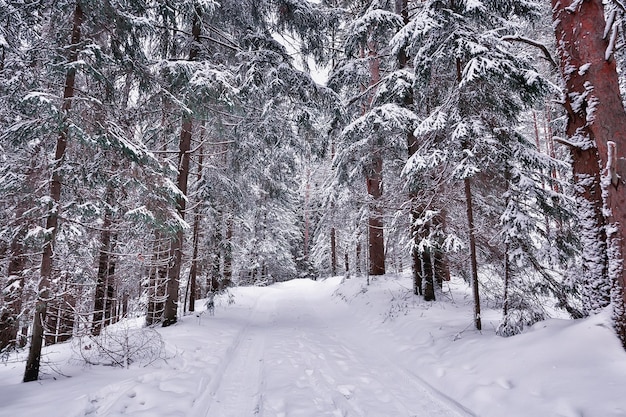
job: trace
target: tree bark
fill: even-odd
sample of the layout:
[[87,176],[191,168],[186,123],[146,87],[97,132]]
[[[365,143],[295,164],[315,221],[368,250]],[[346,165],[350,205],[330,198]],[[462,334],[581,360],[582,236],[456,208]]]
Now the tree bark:
[[440,289],[443,285],[443,281],[450,281],[450,270],[448,261],[445,250],[443,249],[444,237],[446,226],[446,218],[447,214],[445,210],[440,210],[439,214],[433,219],[433,224],[437,232],[435,245],[432,252],[433,254],[433,267],[434,279]]
[[[23,239],[26,234],[26,227],[21,227],[11,241],[9,249],[10,259],[7,272],[7,279],[6,283],[2,289],[4,301],[4,306],[0,309],[1,313],[0,320],[0,351],[17,346],[17,338],[20,328],[20,316],[22,305],[22,296],[24,284],[24,279],[23,275],[26,265],[26,259],[24,255],[24,250]],[[23,211],[18,209],[17,218],[18,220],[23,216]]]
[[362,250],[361,246],[360,235],[357,239],[355,250],[355,258],[356,274],[359,275],[361,274],[361,254]]
[[[383,161],[380,150],[377,145],[373,145],[371,151],[371,161],[368,167],[366,177],[367,192],[373,201],[370,205],[368,224],[369,273],[371,275],[385,275],[385,253],[384,240],[383,211],[377,201],[381,199],[383,192]],[[373,42],[368,45],[368,52],[370,79],[369,83],[370,87],[375,86],[380,80],[380,59],[378,55],[377,45]]]
[[[189,288],[189,312],[195,312],[195,302],[197,294],[197,284],[198,262],[198,250],[201,218],[199,205],[194,215],[193,238],[193,253],[188,286]],[[199,157],[197,169],[197,182],[200,182],[202,178],[203,162],[203,147],[201,143],[199,150]],[[203,139],[203,135],[201,135],[201,142]]]
[[[420,238],[418,232],[418,228],[412,225],[410,229],[412,233],[412,247],[411,251],[412,259],[413,285],[415,295],[423,295],[423,290],[422,286],[423,280],[423,269],[422,258],[419,252],[418,246],[420,241]],[[419,218],[419,214],[413,210],[411,214],[412,223],[415,223]]]
[[[172,262],[168,272],[168,276],[166,294],[167,295],[164,312],[163,327],[176,323],[180,281],[180,274],[182,263],[182,255],[183,247],[184,233],[181,229],[172,240],[170,250]],[[187,195],[187,187],[189,172],[191,142],[193,127],[193,116],[186,113],[183,116],[179,145],[179,159],[177,185],[180,191],[183,195]],[[193,42],[190,51],[188,60],[193,61],[196,59],[199,49],[201,25],[200,18],[200,10],[196,9],[193,20],[192,30]],[[178,213],[183,220],[185,216],[186,202],[185,198],[177,198]]]
[[[568,0],[552,0],[553,19],[560,61],[560,67],[565,83],[565,106],[568,116],[567,133],[574,160],[574,172],[578,180],[578,187],[585,187],[579,194],[580,199],[586,201],[583,215],[590,220],[596,220],[595,247],[598,257],[608,260],[608,283],[600,275],[595,286],[602,288],[612,286],[611,297],[615,330],[626,350],[626,270],[623,264],[623,258],[626,251],[626,196],[624,180],[626,176],[626,117],[620,93],[616,65],[610,50],[610,30],[604,35],[605,25],[604,6],[601,0],[574,1]],[[607,234],[607,255],[603,255],[602,233]],[[603,206],[608,210],[605,222],[599,215]],[[598,183],[602,175],[604,202]],[[594,273],[604,274],[604,267]],[[608,225],[602,232],[602,224]]]
[[[52,273],[53,249],[58,228],[59,203],[61,198],[61,191],[62,185],[60,169],[62,165],[67,145],[68,127],[63,126],[57,138],[55,153],[55,159],[53,164],[52,179],[50,185],[48,211],[46,221],[46,235],[43,250],[37,296],[33,322],[31,342],[23,382],[33,381],[38,379],[47,305],[51,295],[50,290]],[[78,56],[78,44],[81,38],[80,26],[83,20],[83,11],[78,1],[73,14],[73,19],[68,61],[71,64],[76,63]],[[71,65],[66,74],[62,108],[62,116],[66,119],[71,108],[76,78],[76,69]]]
[[226,211],[225,218],[226,228],[225,239],[223,247],[223,279],[222,281],[224,286],[230,286],[232,282],[232,249],[233,227],[233,220],[232,213]]
[[337,262],[336,239],[336,231],[334,227],[332,227],[330,231],[330,240],[331,262],[331,275],[336,277],[337,273]]
[[[304,222],[304,230],[303,253],[304,261],[308,261],[309,255],[310,224],[309,214],[310,214],[309,208],[310,194],[310,168],[307,168],[305,181],[306,181],[305,189],[304,204],[303,212]],[[310,164],[310,156],[309,159]]]
[[383,227],[382,210],[376,202],[382,197],[382,169],[383,161],[378,150],[373,153],[373,159],[367,179],[367,189],[368,193],[374,200],[370,206],[370,213],[368,221],[369,245],[369,275],[385,275],[385,262],[384,231]]
[[48,303],[48,313],[46,316],[46,328],[45,339],[46,345],[50,345],[63,342],[69,340],[73,334],[76,300],[72,291],[71,284],[69,280],[69,275],[65,274],[62,278],[62,288],[56,288],[56,298]]
[[[424,299],[426,301],[435,301],[433,266],[433,251],[431,246],[425,246],[420,255],[422,260],[423,274],[422,286]],[[431,232],[431,226],[430,221],[420,227],[420,233],[424,236],[430,236]]]
[[109,205],[112,200],[112,195],[113,191],[111,187],[108,187],[105,200],[107,205],[103,221],[102,228],[98,261],[98,266],[97,279],[94,300],[93,318],[91,331],[93,335],[97,336],[105,326],[105,312],[107,308],[107,288],[109,283],[111,268],[110,262],[111,260],[111,234],[112,214]]
[[163,312],[165,292],[165,286],[167,275],[167,266],[169,262],[169,256],[162,256],[170,251],[164,247],[164,239],[159,232],[155,232],[155,238],[153,246],[153,253],[151,257],[151,264],[149,267],[147,288],[148,302],[146,320],[146,325],[150,326],[161,321]]
[[464,184],[466,203],[466,212],[468,223],[468,230],[470,250],[471,272],[474,303],[474,317],[475,327],[477,330],[481,330],[481,313],[479,293],[479,286],[477,266],[476,242],[475,235],[471,187],[471,181],[469,177],[464,178]]

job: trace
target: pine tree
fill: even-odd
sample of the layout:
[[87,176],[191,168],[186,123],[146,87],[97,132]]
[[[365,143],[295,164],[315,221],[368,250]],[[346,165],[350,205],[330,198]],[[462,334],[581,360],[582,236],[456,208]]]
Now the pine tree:
[[[131,163],[144,165],[147,171],[164,171],[136,137],[128,137],[130,118],[115,105],[127,110],[132,82],[142,77],[142,68],[139,24],[128,12],[141,12],[136,3],[126,5],[127,9],[121,10],[108,3],[57,2],[43,5],[34,16],[45,16],[32,29],[34,36],[20,44],[20,51],[34,54],[34,65],[23,69],[22,80],[28,80],[21,91],[14,91],[11,100],[19,103],[2,137],[4,141],[10,134],[13,148],[22,153],[35,143],[44,152],[50,152],[47,138],[52,135],[57,137],[50,164],[42,163],[38,170],[51,177],[47,196],[41,196],[41,205],[28,207],[28,212],[42,211],[41,216],[46,219],[45,227],[32,227],[27,236],[40,243],[43,250],[40,267],[39,289],[34,314],[31,348],[24,381],[37,379],[44,329],[47,343],[60,341],[72,336],[77,297],[82,295],[75,284],[94,272],[83,267],[92,245],[93,229],[85,226],[91,222],[97,223],[99,214],[113,208],[108,204],[100,211],[107,187],[106,176],[112,188],[120,169],[113,161],[121,156]],[[110,285],[106,292],[106,317],[112,321],[116,308],[113,298],[116,286]],[[61,96],[55,86],[64,83],[65,87]],[[21,227],[29,227],[28,218],[23,218]],[[133,65],[135,78],[128,72]],[[110,242],[115,241],[115,234],[110,234]],[[105,256],[108,249],[101,250]]]
[[[58,226],[59,204],[61,197],[62,182],[59,171],[64,158],[67,145],[67,136],[70,129],[65,125],[58,133],[49,193],[48,213],[46,219],[46,234],[42,258],[37,300],[34,316],[32,336],[28,359],[24,376],[24,382],[38,380],[41,353],[48,300],[50,296],[50,290],[52,271],[53,248]],[[76,3],[72,19],[72,26],[68,60],[69,68],[66,75],[63,95],[62,114],[65,118],[71,108],[76,76],[76,68],[72,66],[78,60],[78,45],[81,40],[81,27],[84,16],[80,3]]]
[[[381,275],[385,273],[385,242],[383,179],[384,160],[390,157],[396,150],[397,141],[406,129],[406,123],[398,124],[398,117],[405,119],[410,116],[410,112],[404,112],[397,106],[380,107],[380,103],[376,102],[379,86],[391,67],[390,63],[383,58],[388,49],[387,42],[401,24],[401,19],[393,11],[393,6],[387,2],[374,1],[351,4],[353,10],[349,10],[349,23],[344,31],[345,45],[345,56],[331,76],[329,85],[341,94],[346,96],[350,105],[346,111],[345,126],[340,138],[336,164],[340,170],[336,173],[341,178],[348,179],[343,172],[353,169],[356,163],[365,179],[369,212],[367,223],[367,239],[370,275]],[[388,142],[384,136],[393,130],[393,139]],[[370,129],[373,122],[377,127]]]
[[[417,5],[412,20],[400,30],[392,42],[394,52],[405,51],[411,57],[414,68],[414,101],[422,120],[415,132],[421,150],[410,158],[406,170],[412,183],[423,190],[431,189],[441,199],[442,189],[433,179],[446,176],[453,179],[445,188],[460,180],[463,186],[468,226],[465,233],[470,249],[470,278],[474,289],[475,307],[475,326],[481,328],[478,286],[479,254],[477,248],[481,240],[479,224],[488,219],[494,219],[493,210],[482,202],[487,196],[485,192],[493,193],[494,178],[503,178],[506,170],[502,163],[517,164],[524,162],[510,160],[514,155],[506,150],[518,143],[515,131],[521,112],[531,105],[547,91],[548,83],[537,74],[528,58],[515,52],[503,39],[504,35],[514,33],[516,20],[536,16],[539,12],[531,2],[489,2],[428,1]],[[429,178],[434,168],[442,172],[436,178]],[[455,241],[454,235],[450,235],[449,244]]]

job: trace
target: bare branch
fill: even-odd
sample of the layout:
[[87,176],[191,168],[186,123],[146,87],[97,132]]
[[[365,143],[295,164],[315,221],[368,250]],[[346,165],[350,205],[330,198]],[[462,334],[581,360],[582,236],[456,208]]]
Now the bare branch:
[[558,66],[556,62],[552,56],[549,50],[543,43],[527,38],[517,35],[513,36],[506,36],[502,37],[502,40],[510,42],[522,42],[540,49],[543,53],[545,59],[552,65],[553,69],[558,70]]

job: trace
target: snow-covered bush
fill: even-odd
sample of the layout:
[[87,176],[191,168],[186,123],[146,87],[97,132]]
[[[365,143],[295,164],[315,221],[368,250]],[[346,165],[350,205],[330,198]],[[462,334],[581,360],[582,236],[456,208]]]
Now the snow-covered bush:
[[159,359],[165,359],[165,349],[162,337],[156,330],[148,327],[135,327],[126,320],[115,325],[106,327],[98,336],[87,334],[73,339],[73,350],[78,356],[79,360],[91,365],[115,366],[128,368],[132,364],[144,366],[148,365]]

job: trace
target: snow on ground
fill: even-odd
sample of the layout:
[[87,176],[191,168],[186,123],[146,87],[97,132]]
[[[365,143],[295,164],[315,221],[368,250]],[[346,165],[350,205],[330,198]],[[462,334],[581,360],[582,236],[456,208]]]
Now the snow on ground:
[[81,417],[85,416],[208,417],[308,417],[329,416],[416,417],[595,417],[626,416],[626,357],[608,324],[608,312],[581,321],[555,320],[539,323],[520,336],[505,339],[494,335],[500,313],[487,310],[483,314],[483,332],[473,330],[469,292],[463,282],[451,282],[440,301],[428,303],[411,294],[409,278],[386,276],[372,281],[369,287],[362,278],[333,278],[322,281],[296,280],[267,287],[233,288],[235,304],[218,303],[215,315],[185,316],[177,325],[158,330],[166,343],[166,357],[147,366],[131,365],[129,369],[82,365],[68,343],[47,348],[44,378],[38,382],[22,384],[23,363],[9,362],[0,365],[0,417]]

